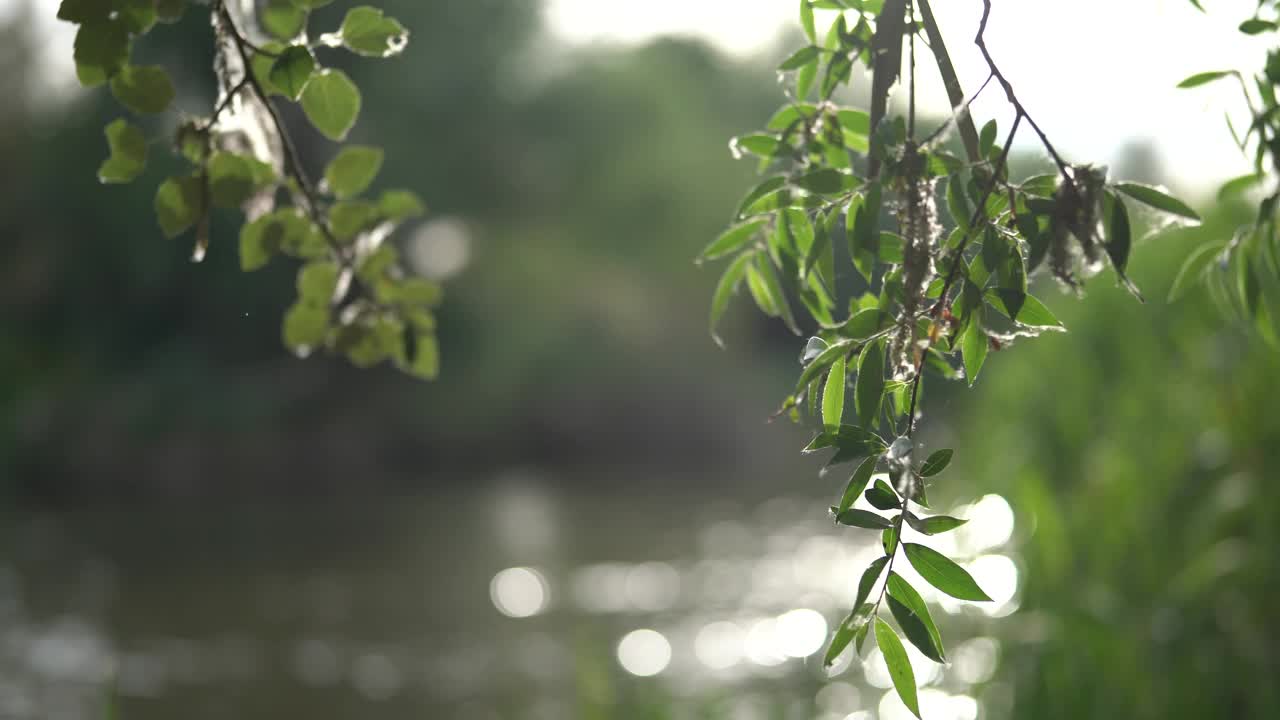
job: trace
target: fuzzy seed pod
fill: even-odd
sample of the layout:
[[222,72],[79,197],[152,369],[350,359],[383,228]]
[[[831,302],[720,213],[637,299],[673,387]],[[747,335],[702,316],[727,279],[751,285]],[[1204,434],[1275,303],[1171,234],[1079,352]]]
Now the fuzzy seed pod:
[[913,378],[918,368],[920,351],[917,341],[917,320],[926,307],[926,296],[928,288],[936,276],[935,265],[937,242],[941,229],[937,221],[934,183],[913,173],[904,179],[897,211],[899,229],[904,241],[903,258],[903,296],[895,334],[892,341],[891,354],[894,379],[907,380]]

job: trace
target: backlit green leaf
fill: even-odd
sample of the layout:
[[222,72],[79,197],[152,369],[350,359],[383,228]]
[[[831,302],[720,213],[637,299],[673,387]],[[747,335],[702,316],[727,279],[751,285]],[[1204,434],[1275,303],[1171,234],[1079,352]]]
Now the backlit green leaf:
[[866,344],[859,358],[855,390],[856,411],[861,424],[865,426],[872,426],[879,415],[885,383],[884,369],[885,344],[882,339]]
[[911,543],[904,543],[904,550],[910,563],[923,578],[937,589],[957,599],[975,601],[991,601],[990,597],[979,587],[970,574],[953,561],[927,546]]
[[846,357],[842,355],[832,364],[823,393],[823,419],[824,425],[829,432],[837,431],[841,423],[843,414],[846,379]]
[[291,40],[299,35],[305,26],[308,15],[308,11],[293,0],[266,0],[260,12],[260,17],[263,28],[274,37],[283,40]]
[[334,141],[343,141],[354,124],[359,114],[362,100],[359,90],[346,74],[340,70],[326,69],[312,75],[302,92],[301,103],[308,120],[323,134]]
[[944,533],[964,525],[968,521],[948,516],[935,516],[923,518],[918,517],[908,512],[906,519],[907,523],[916,531],[926,535],[932,535]]
[[728,267],[722,275],[713,296],[710,315],[710,333],[715,342],[723,348],[724,344],[717,332],[717,328],[720,320],[728,306],[729,301],[741,283],[753,258],[753,252],[743,252]]
[[1199,86],[1236,74],[1234,71],[1209,71],[1195,74],[1190,76],[1178,83],[1177,88],[1191,88]]
[[1113,186],[1118,190],[1141,202],[1159,210],[1197,221],[1201,219],[1197,213],[1183,202],[1154,187],[1135,183],[1120,183]]
[[79,28],[74,41],[73,54],[78,79],[83,87],[92,87],[103,84],[128,62],[130,41],[128,30],[121,20],[103,20],[83,23]]
[[409,33],[396,19],[384,16],[383,11],[373,7],[361,6],[348,10],[341,27],[340,34],[343,45],[358,54],[370,57],[388,57],[400,53],[407,44]]
[[924,601],[918,593],[906,580],[896,573],[891,571],[886,586],[891,611],[906,636],[923,654],[936,662],[942,663],[946,662],[944,649],[940,634]]
[[113,95],[126,107],[140,114],[154,114],[162,112],[168,108],[175,96],[174,87],[167,71],[161,66],[124,66],[111,78],[110,85]]
[[154,204],[157,219],[166,237],[173,238],[179,235],[197,222],[205,212],[203,200],[204,194],[204,184],[198,176],[183,176],[166,179],[158,188]]
[[880,457],[879,455],[873,455],[866,458],[858,467],[851,476],[837,509],[837,515],[851,508],[868,484]]
[[272,85],[292,100],[298,100],[316,68],[316,61],[310,49],[304,46],[296,45],[287,48],[272,62],[268,75]]
[[905,705],[917,718],[921,717],[919,707],[914,673],[904,647],[889,625],[878,617],[875,621],[875,632],[877,643],[883,656],[895,689]]
[[953,450],[949,449],[940,449],[931,454],[925,461],[920,470],[921,477],[931,477],[941,473],[951,462],[953,455]]
[[145,168],[147,156],[147,145],[145,136],[139,128],[120,118],[107,125],[105,131],[111,155],[103,163],[97,173],[101,183],[127,183],[137,177]]
[[722,257],[738,250],[745,246],[768,221],[763,218],[757,218],[732,227],[725,231],[705,248],[699,257],[698,261],[713,260]]
[[892,523],[885,518],[869,511],[854,508],[845,510],[837,514],[836,519],[839,524],[858,528],[879,530],[891,527]]
[[380,148],[358,145],[350,145],[342,148],[326,167],[324,175],[326,186],[335,196],[341,199],[350,198],[363,192],[372,182],[381,168],[385,152]]
[[870,504],[874,507],[881,510],[888,510],[900,508],[901,504],[897,495],[885,481],[881,480],[877,480],[874,486],[865,491],[865,496]]

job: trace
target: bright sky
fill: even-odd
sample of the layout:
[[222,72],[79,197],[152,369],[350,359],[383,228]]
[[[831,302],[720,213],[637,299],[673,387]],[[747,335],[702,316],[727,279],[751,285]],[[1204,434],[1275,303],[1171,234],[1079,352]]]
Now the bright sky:
[[[996,0],[987,37],[991,51],[1029,111],[1068,159],[1113,161],[1122,145],[1133,139],[1152,139],[1167,172],[1184,189],[1205,191],[1219,181],[1247,172],[1250,166],[1231,140],[1222,115],[1229,110],[1238,121],[1244,112],[1238,86],[1226,81],[1192,90],[1175,90],[1176,83],[1192,73],[1212,69],[1256,69],[1263,64],[1270,36],[1248,39],[1235,30],[1240,21],[1252,15],[1256,0],[1212,0],[1209,14],[1201,14],[1185,0]],[[703,37],[735,56],[780,51],[774,44],[783,28],[796,25],[796,0],[547,0],[546,19],[554,35],[570,43],[641,43],[665,33]],[[981,13],[980,0],[935,0],[934,7],[965,89],[976,89],[987,76],[985,65],[971,42]],[[39,10],[39,31],[48,38],[43,55],[51,75],[62,76],[74,87],[69,58],[73,27],[53,19],[59,0],[0,0],[0,21],[28,2]],[[921,65],[920,84],[922,107],[939,113],[948,110],[944,92],[928,65]],[[1006,128],[1012,117],[994,84],[973,107],[980,123],[993,116]]]
[[[1225,82],[1192,90],[1177,90],[1174,86],[1186,76],[1206,69],[1260,69],[1265,59],[1268,38],[1247,39],[1235,30],[1240,21],[1252,16],[1256,0],[1212,0],[1208,15],[1198,12],[1185,0],[996,0],[986,38],[995,60],[1014,85],[1024,105],[1068,159],[1112,161],[1125,142],[1140,137],[1153,140],[1165,169],[1185,189],[1204,190],[1216,182],[1250,171],[1249,164],[1233,144],[1222,114],[1229,108],[1237,120],[1243,109],[1239,86]],[[548,0],[547,21],[556,35],[573,43],[609,42],[636,43],[663,34],[699,35],[735,55],[771,50],[781,28],[796,23],[796,1],[787,0]],[[972,42],[981,14],[980,0],[937,0],[932,4],[965,89],[972,91],[988,77],[985,64]],[[1005,110],[1002,95],[994,84],[973,107],[979,123],[995,115],[1006,129],[1013,116]],[[925,64],[920,75],[923,106],[944,113],[948,106],[940,84]]]

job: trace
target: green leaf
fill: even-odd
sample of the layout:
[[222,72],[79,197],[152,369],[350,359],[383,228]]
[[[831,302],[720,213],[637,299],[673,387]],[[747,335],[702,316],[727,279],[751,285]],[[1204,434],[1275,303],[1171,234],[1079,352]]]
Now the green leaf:
[[756,266],[770,296],[776,304],[777,310],[785,325],[796,335],[801,334],[790,306],[779,280],[774,267],[767,254],[762,254],[757,257]]
[[872,454],[882,453],[886,447],[882,439],[874,433],[853,425],[842,425],[837,434],[824,433],[815,438],[802,452],[813,452],[819,449],[835,447],[838,451],[828,464],[833,465],[860,459]]
[[1248,35],[1255,35],[1270,31],[1277,29],[1277,23],[1257,18],[1252,18],[1241,23],[1239,27],[1239,31]]
[[383,164],[384,150],[375,147],[356,145],[351,145],[343,148],[330,162],[324,172],[326,186],[335,196],[341,199],[349,198],[362,193],[373,181]]
[[877,480],[874,486],[865,491],[865,496],[870,504],[874,507],[881,510],[890,510],[900,508],[901,504],[896,493],[892,489],[884,480]]
[[268,76],[272,86],[291,99],[298,100],[316,69],[315,57],[307,46],[295,45],[287,48],[280,53],[271,64]]
[[115,0],[116,14],[129,31],[136,35],[144,34],[153,27],[157,19],[157,13],[156,0]]
[[916,531],[926,535],[933,535],[947,532],[965,524],[969,521],[947,516],[933,516],[922,519],[908,512],[906,519],[907,523]]
[[[1031,295],[1014,290],[996,289],[990,289],[985,294],[986,300],[998,311],[1023,325],[1035,327],[1063,328],[1062,324],[1040,300]],[[1010,311],[1009,306],[1021,303],[1015,317]]]
[[880,530],[891,527],[892,523],[886,518],[871,512],[859,509],[848,509],[836,514],[836,520],[839,524],[866,529]]
[[214,205],[218,207],[229,208],[238,207],[259,191],[271,184],[275,177],[274,171],[271,166],[254,158],[228,152],[218,151],[210,157],[207,167],[210,195]]
[[354,240],[356,236],[377,224],[382,219],[377,207],[371,202],[359,200],[347,200],[336,203],[329,209],[329,226],[334,236],[338,241],[346,243]]
[[164,234],[171,239],[178,236],[197,222],[204,215],[204,184],[198,176],[181,176],[168,178],[159,187],[156,194],[154,204],[157,219]]
[[866,340],[891,326],[892,322],[892,315],[877,308],[869,308],[860,311],[853,315],[842,325],[836,329],[837,334],[853,340]]
[[912,543],[905,543],[904,548],[907,558],[915,570],[928,582],[939,590],[957,599],[973,601],[991,601],[990,597],[979,587],[970,574],[954,562],[929,547]]
[[945,652],[940,634],[923,599],[918,593],[906,580],[896,573],[891,572],[886,585],[891,611],[909,641],[927,657],[939,663],[946,663]]
[[829,432],[836,432],[840,426],[843,414],[846,379],[846,357],[842,355],[832,364],[823,393],[823,419],[824,425]]
[[439,373],[439,351],[436,337],[432,334],[418,333],[415,337],[415,347],[412,364],[409,370],[414,376],[427,380],[433,380],[437,378]]
[[426,207],[415,193],[407,190],[389,190],[383,192],[379,198],[378,207],[380,214],[392,222],[401,222],[407,219],[419,217],[425,214]]
[[1215,81],[1219,79],[1237,74],[1235,71],[1211,71],[1194,74],[1190,76],[1178,83],[1177,88],[1191,88],[1203,85]]
[[796,77],[796,94],[797,98],[803,99],[808,96],[816,79],[817,72],[820,62],[816,57],[799,68]]
[[853,177],[833,168],[821,168],[801,176],[795,180],[795,185],[800,188],[813,193],[830,195],[839,193],[852,187],[854,181]]
[[803,30],[810,43],[816,43],[816,30],[813,9],[808,0],[800,0],[800,17]]
[[105,129],[110,155],[99,168],[98,177],[101,183],[127,183],[136,178],[145,168],[148,150],[145,136],[141,130],[124,119],[120,118],[107,125]]
[[981,318],[981,312],[975,312],[970,321],[962,339],[962,352],[966,375],[969,386],[973,386],[982,368],[989,350],[987,336],[982,327]]
[[113,8],[112,3],[101,0],[62,0],[56,16],[58,19],[78,24],[88,23],[107,20],[111,15]]
[[333,301],[338,286],[341,270],[335,262],[325,260],[308,263],[300,269],[296,282],[298,294],[301,299],[316,304],[327,305]]
[[770,193],[782,187],[786,184],[786,178],[783,176],[774,176],[763,181],[747,193],[747,194],[740,203],[736,214],[740,217],[746,214],[751,207],[759,200]]
[[906,706],[917,718],[921,717],[919,707],[914,673],[903,645],[891,628],[884,620],[877,618],[875,622],[875,632],[877,643],[883,655],[896,691]]
[[798,50],[781,63],[778,67],[778,71],[787,71],[796,70],[818,59],[821,53],[821,49],[814,46],[807,46]]
[[953,456],[953,450],[949,449],[940,449],[931,454],[925,461],[920,470],[921,477],[931,477],[939,474],[944,471],[951,461]]
[[882,531],[881,540],[883,549],[887,556],[891,556],[895,553],[899,540],[899,528],[895,525]]
[[284,41],[292,40],[300,34],[305,26],[308,16],[308,10],[300,6],[293,0],[267,0],[261,10],[260,17],[263,28],[274,37]]
[[1201,219],[1197,213],[1183,202],[1153,187],[1134,183],[1118,183],[1114,188],[1145,204],[1163,211],[1197,221]]
[[1125,272],[1132,244],[1131,226],[1128,211],[1121,198],[1115,197],[1108,222],[1108,230],[1109,240],[1106,247],[1108,253],[1116,270],[1121,274]]
[[824,350],[811,362],[803,370],[797,383],[796,390],[797,395],[801,392],[839,357],[849,352],[853,345],[852,341],[843,341],[831,345]]
[[406,46],[409,33],[397,20],[384,16],[382,10],[367,6],[359,6],[348,11],[341,26],[340,34],[343,45],[352,51],[363,56],[384,58],[399,54]]
[[864,460],[852,474],[844,492],[837,510],[837,517],[842,513],[851,508],[868,484],[880,457],[879,455],[871,455]]
[[139,114],[154,114],[162,112],[168,108],[175,96],[175,90],[169,75],[165,69],[159,66],[124,66],[111,78],[110,85],[113,94],[123,105]]
[[1219,243],[1210,243],[1199,247],[1192,251],[1184,262],[1174,280],[1169,292],[1168,301],[1172,302],[1180,298],[1194,283],[1199,281],[1203,275],[1205,270],[1221,253],[1224,247]]
[[855,397],[856,411],[861,424],[869,427],[873,425],[878,417],[885,385],[884,370],[885,343],[881,339],[865,345],[858,362],[858,371],[855,388]]
[[704,249],[698,258],[698,262],[717,259],[740,249],[748,243],[767,222],[765,218],[758,218],[734,226],[725,231]]
[[753,252],[749,251],[741,254],[726,268],[719,281],[712,300],[710,318],[710,333],[713,339],[722,348],[724,344],[717,332],[717,328],[720,320],[728,306],[729,301],[741,283],[754,256]]
[[83,87],[92,87],[103,84],[128,62],[130,42],[129,33],[123,22],[119,20],[102,20],[81,24],[74,39],[73,56],[76,67],[77,78]]
[[870,618],[871,609],[869,605],[855,606],[849,614],[836,628],[824,657],[824,667],[830,667],[855,637],[861,629],[865,628]]
[[361,96],[359,90],[346,74],[340,70],[326,69],[312,75],[302,92],[301,103],[306,116],[321,133],[334,141],[343,141],[355,123],[361,108]]
[[286,230],[285,223],[278,218],[276,213],[270,213],[245,224],[241,227],[239,244],[241,267],[243,271],[250,272],[264,267],[275,253],[281,250]]
[[315,348],[323,344],[328,333],[330,316],[327,305],[300,300],[287,311],[283,319],[282,334],[284,344],[300,356],[305,357]]
[[979,143],[980,152],[981,156],[985,158],[989,156],[996,140],[997,132],[997,123],[995,119],[990,119],[983,127],[980,132]]
[[1243,193],[1266,179],[1266,175],[1262,173],[1251,173],[1246,175],[1240,176],[1228,181],[1221,186],[1217,194],[1217,199],[1221,202],[1226,201],[1235,196]]

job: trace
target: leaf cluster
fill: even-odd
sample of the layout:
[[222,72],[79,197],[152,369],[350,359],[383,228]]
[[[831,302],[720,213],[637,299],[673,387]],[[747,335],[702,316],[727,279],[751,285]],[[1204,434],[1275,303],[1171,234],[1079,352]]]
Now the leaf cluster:
[[[173,148],[187,169],[161,181],[153,203],[160,230],[171,239],[195,230],[193,259],[201,260],[208,248],[213,211],[238,208],[245,215],[238,242],[242,269],[253,272],[281,255],[299,261],[296,302],[283,314],[283,343],[302,357],[321,348],[340,354],[360,368],[388,361],[409,374],[430,379],[439,373],[434,310],[443,295],[438,284],[405,272],[395,247],[386,240],[399,225],[426,212],[422,202],[409,190],[390,190],[365,198],[385,159],[382,149],[363,145],[344,145],[330,159],[319,184],[308,177],[275,103],[296,103],[317,132],[335,142],[344,142],[360,116],[362,100],[358,87],[344,71],[326,66],[319,55],[332,49],[370,58],[390,58],[404,51],[409,31],[377,7],[360,6],[349,9],[338,27],[313,38],[309,32],[310,13],[333,0],[265,0],[253,17],[243,17],[223,0],[200,4],[184,0],[62,0],[57,17],[78,25],[74,54],[78,79],[86,87],[107,84],[118,101],[136,116],[174,115]],[[188,12],[209,12],[217,45],[218,102],[208,115],[194,116],[174,111],[175,88],[164,67],[131,64],[133,45],[160,24],[175,22]],[[151,143],[144,128],[122,116],[105,127],[109,154],[97,173],[103,183],[130,183],[145,172]]]
[[[1277,98],[1280,81],[1280,48],[1269,51],[1262,70],[1247,75],[1236,70],[1216,70],[1197,73],[1180,82],[1178,88],[1195,88],[1223,80],[1236,80],[1252,117],[1242,134],[1232,123],[1229,113],[1225,119],[1238,148],[1251,157],[1254,171],[1223,183],[1218,192],[1219,201],[1233,201],[1249,196],[1259,197],[1253,222],[1237,229],[1233,235],[1205,244],[1188,256],[1170,288],[1170,300],[1176,300],[1197,284],[1204,285],[1220,310],[1238,324],[1252,329],[1273,348],[1280,349],[1280,234],[1277,227],[1277,212],[1280,207],[1280,103]],[[1280,31],[1280,15],[1276,3],[1259,0],[1254,16],[1240,23],[1239,31],[1246,36],[1270,34]]]

